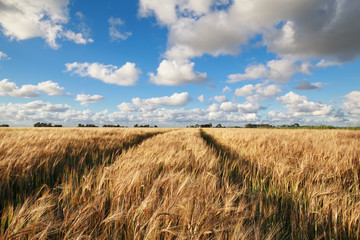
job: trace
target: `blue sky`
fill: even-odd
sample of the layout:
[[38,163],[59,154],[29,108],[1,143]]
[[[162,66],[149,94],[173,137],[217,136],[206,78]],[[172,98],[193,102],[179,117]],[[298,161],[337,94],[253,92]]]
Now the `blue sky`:
[[137,123],[164,126],[184,126],[197,123],[220,123],[226,126],[243,125],[247,123],[293,124],[310,125],[328,124],[340,126],[360,126],[360,2],[356,0],[296,0],[291,2],[284,0],[156,0],[122,1],[108,0],[101,1],[35,0],[0,0],[0,124],[9,124],[13,126],[31,126],[37,121],[70,126],[91,123],[98,125],[113,124],[132,126]]

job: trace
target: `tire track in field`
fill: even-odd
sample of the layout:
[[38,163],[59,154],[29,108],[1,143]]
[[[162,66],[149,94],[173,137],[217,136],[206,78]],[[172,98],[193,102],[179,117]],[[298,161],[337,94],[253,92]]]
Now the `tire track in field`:
[[[218,201],[216,183],[217,179],[214,175],[216,171],[217,156],[209,153],[207,146],[201,138],[198,131],[193,129],[171,131],[143,142],[138,148],[132,149],[125,153],[109,167],[112,188],[110,198],[111,204],[110,213],[103,222],[107,225],[120,225],[121,229],[117,236],[121,239],[132,239],[135,235],[140,239],[146,238],[151,239],[172,239],[183,234],[184,239],[199,238],[208,238],[213,236],[213,231],[199,231],[209,223],[219,221],[219,225],[223,222],[218,220],[223,213],[217,209],[211,212],[209,207],[201,206],[209,203],[204,200],[212,197]],[[228,231],[225,227],[221,226],[219,231]],[[212,216],[208,218],[201,217],[201,214]],[[158,236],[151,231],[159,231]],[[119,216],[127,216],[126,218]]]
[[29,172],[25,178],[17,178],[17,176],[10,176],[6,182],[2,182],[0,186],[0,221],[3,209],[9,202],[16,206],[23,203],[26,198],[33,196],[40,193],[37,192],[45,187],[52,189],[64,181],[63,177],[68,172],[76,171],[77,175],[77,179],[81,179],[84,174],[92,169],[102,165],[106,166],[107,165],[112,164],[115,158],[131,148],[136,147],[144,141],[157,135],[165,133],[166,132],[149,132],[135,136],[130,141],[126,141],[121,144],[121,147],[115,147],[107,149],[97,149],[95,150],[97,157],[95,157],[87,153],[87,149],[84,149],[83,154],[73,155],[71,154],[73,147],[78,147],[68,145],[66,148],[67,150],[63,157],[64,161],[58,162],[51,170],[51,175],[46,174],[49,170],[45,165],[41,165],[29,171]]
[[[299,215],[307,215],[302,209],[306,209],[305,203],[298,202],[294,193],[288,191],[288,188],[284,185],[280,185],[276,186],[277,192],[272,192],[271,185],[271,177],[273,173],[269,170],[260,170],[256,164],[244,159],[238,154],[228,147],[221,144],[211,135],[200,128],[200,134],[209,147],[217,152],[219,159],[219,166],[218,168],[220,177],[219,181],[222,186],[226,181],[230,184],[236,184],[240,188],[245,187],[247,190],[246,198],[250,204],[256,205],[256,209],[254,221],[261,222],[262,231],[269,231],[270,228],[280,228],[274,239],[333,239],[327,228],[332,224],[329,222],[320,223],[316,220],[314,212],[307,219],[309,222],[306,231],[299,229],[296,223],[300,221]],[[344,237],[340,239],[358,239],[358,236],[352,236],[346,228],[339,229],[339,235]],[[265,212],[269,205],[273,212],[268,216]]]
[[[260,228],[265,232],[271,229],[277,229],[279,222],[282,230],[275,235],[275,239],[292,239],[294,232],[290,224],[292,220],[288,210],[296,208],[295,204],[291,199],[284,197],[284,200],[280,195],[280,198],[271,199],[270,204],[275,210],[270,217],[266,215],[263,210],[264,204],[269,204],[266,186],[269,186],[269,173],[263,173],[259,171],[257,165],[243,158],[228,147],[220,143],[211,135],[200,129],[200,134],[209,147],[217,153],[219,157],[219,165],[218,169],[220,178],[219,180],[221,185],[228,183],[231,185],[238,185],[239,188],[245,188],[246,192],[245,199],[255,211],[253,222],[260,224]],[[273,218],[277,218],[275,222],[273,222]]]

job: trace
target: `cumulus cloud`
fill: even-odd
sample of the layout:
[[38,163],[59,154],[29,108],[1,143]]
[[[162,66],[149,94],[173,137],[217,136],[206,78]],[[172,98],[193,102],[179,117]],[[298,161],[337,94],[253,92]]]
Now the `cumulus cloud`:
[[162,24],[170,24],[175,23],[177,19],[175,7],[175,1],[173,0],[168,1],[154,0],[141,0],[139,4],[139,15],[143,17],[146,17],[151,15],[154,13],[157,18],[158,22]]
[[204,102],[204,100],[205,102],[204,95],[200,95],[198,98],[198,99],[200,102]]
[[223,110],[232,111],[236,111],[235,106],[239,113],[248,114],[252,113],[256,114],[260,110],[266,109],[260,105],[261,101],[268,99],[273,98],[278,95],[282,92],[281,86],[273,84],[268,85],[268,83],[261,83],[255,85],[249,84],[235,90],[235,96],[246,97],[246,102],[238,104],[232,103],[224,103]]
[[324,85],[324,83],[316,82],[318,83],[310,83],[306,81],[302,81],[300,82],[299,82],[298,86],[294,87],[294,89],[299,90],[308,90],[319,89],[323,87]]
[[94,113],[89,110],[79,111],[71,109],[71,106],[64,104],[55,104],[38,100],[26,103],[16,103],[0,104],[0,121],[9,123],[12,126],[32,126],[36,122],[51,122],[54,124],[60,124],[70,126],[76,126],[80,122],[90,123],[107,121],[108,116],[106,115],[107,111],[98,112]]
[[37,88],[38,86],[38,90],[43,92],[48,95],[55,96],[53,95],[61,96],[65,95],[64,91],[64,87],[60,87],[59,84],[51,81],[47,81],[39,83],[38,82]]
[[226,112],[237,112],[238,108],[236,103],[230,102],[223,102],[222,104],[221,102],[220,109]]
[[264,37],[270,51],[276,52],[282,55],[293,55],[320,58],[326,56],[341,61],[349,61],[359,55],[360,49],[358,42],[360,28],[359,17],[358,13],[360,9],[360,4],[358,1],[346,0],[341,1],[297,1],[294,5],[301,3],[300,8],[291,9],[290,14],[287,18],[285,23],[282,28],[272,28]]
[[235,90],[235,95],[237,96],[241,96],[241,97],[245,96],[249,96],[253,94],[253,93],[256,89],[257,88],[253,85],[251,84],[247,84],[249,85],[246,85],[242,87]]
[[[360,55],[360,46],[358,42],[360,34],[360,23],[359,18],[360,2],[351,0],[334,0],[304,1],[298,0],[289,2],[284,0],[259,0],[249,1],[245,0],[229,1],[201,0],[171,0],[167,1],[155,0],[140,0],[139,7],[139,15],[143,17],[154,16],[159,24],[167,27],[169,31],[167,49],[164,55],[166,63],[173,61],[182,62],[189,62],[193,58],[209,54],[213,56],[226,55],[238,55],[241,51],[241,47],[246,45],[255,37],[260,35],[263,39],[260,44],[266,46],[269,52],[275,53],[281,60],[273,60],[265,64],[249,66],[243,73],[229,75],[229,82],[234,82],[246,80],[265,79],[280,83],[284,83],[290,80],[296,72],[309,73],[309,64],[305,62],[311,59],[320,60],[316,67],[324,67],[353,60]],[[191,82],[197,78],[191,78]]]
[[76,97],[75,101],[79,101],[81,102],[80,104],[84,106],[87,106],[89,102],[90,103],[95,103],[100,101],[104,99],[104,97],[100,95],[94,95],[82,94],[78,94]]
[[328,116],[332,113],[334,109],[333,106],[325,104],[326,103],[320,102],[312,102],[308,101],[307,97],[299,95],[291,91],[290,92],[283,96],[276,98],[276,101],[280,102],[280,103],[285,105],[284,108],[288,110],[289,113],[296,117],[299,116],[307,116],[324,117]]
[[132,99],[132,102],[135,106],[140,107],[148,107],[151,109],[158,106],[176,107],[180,106],[184,106],[189,102],[191,98],[188,92],[184,92],[180,93],[175,93],[170,96],[166,96],[162,97],[145,99],[135,98]]
[[109,34],[111,41],[121,40],[125,40],[133,34],[131,32],[127,32],[121,33],[119,29],[120,26],[124,25],[124,21],[119,18],[110,17],[108,21],[109,23]]
[[192,1],[172,0],[165,3],[159,1],[141,0],[139,12],[141,16],[155,15],[159,22],[169,27],[169,50],[176,49],[187,57],[202,56],[205,52],[213,55],[226,54],[236,54],[242,44],[246,44],[255,34],[263,34],[264,42],[270,51],[282,56],[310,57],[321,58],[325,56],[343,60],[349,60],[359,55],[360,49],[358,42],[359,34],[360,26],[358,13],[360,9],[360,3],[351,0],[333,1],[295,1],[289,2],[282,0],[275,0],[270,2],[266,0],[259,0],[249,1],[241,0],[224,3],[226,7],[216,7],[216,1],[198,1],[196,8]]
[[[53,113],[58,113],[67,111],[70,107],[69,105],[65,104],[53,104],[48,102],[44,102],[40,100],[36,100],[38,101],[34,101],[26,103],[22,103],[16,104],[10,103],[6,105],[4,104],[0,106],[0,112],[5,113],[7,107],[8,109],[8,113],[12,113],[17,112],[22,116],[30,116],[35,115],[39,113],[44,113],[48,112]],[[13,118],[8,118],[11,119]]]
[[128,103],[124,102],[122,103],[117,106],[120,111],[125,112],[132,112],[136,111],[137,108],[131,103]]
[[222,95],[223,96],[214,96],[214,99],[220,103],[228,102],[228,98],[227,100],[226,96]]
[[244,113],[257,113],[261,108],[260,104],[256,102],[250,102],[248,101],[242,104],[239,104],[237,105],[238,109],[239,112]]
[[64,32],[63,35],[67,40],[73,41],[78,44],[82,44],[84,45],[88,43],[92,43],[94,42],[93,39],[90,38],[86,39],[82,33],[75,33],[72,31],[68,30]]
[[199,83],[197,84],[203,83],[209,80],[206,73],[197,72],[193,70],[195,64],[192,62],[179,62],[175,60],[171,61],[164,59],[160,64],[157,70],[157,74],[150,73],[150,82],[159,85],[167,85],[174,86],[183,84],[194,83]]
[[251,102],[245,101],[247,102],[242,103],[238,103],[232,102],[226,101],[228,102],[222,102],[220,105],[216,103],[212,104],[208,107],[208,112],[213,112],[213,117],[215,112],[218,114],[223,114],[234,113],[236,112],[240,114],[256,114],[261,108],[259,103]]
[[357,122],[360,122],[360,91],[352,91],[344,97],[345,99],[342,106],[347,112],[350,118],[352,118],[353,122],[356,119]]
[[0,104],[0,121],[9,123],[12,126],[30,126],[35,122],[51,122],[54,124],[61,124],[65,126],[75,126],[79,123],[94,123],[98,125],[107,124],[118,124],[131,126],[136,123],[143,124],[154,124],[162,126],[183,126],[198,123],[221,122],[222,124],[235,125],[244,124],[247,122],[253,122],[259,120],[258,116],[253,113],[226,112],[221,110],[218,106],[211,109],[195,109],[173,108],[169,109],[160,107],[147,112],[143,107],[136,108],[132,103],[123,103],[118,106],[119,111],[110,113],[106,110],[99,112],[94,112],[88,109],[80,111],[73,109],[68,105],[56,104],[40,101],[34,101],[29,103],[19,104]]
[[238,96],[243,97],[247,97],[247,100],[251,102],[256,102],[266,100],[266,99],[274,97],[281,93],[282,91],[281,87],[278,85],[272,84],[270,85],[266,85],[266,83],[262,83],[254,85],[252,84],[248,84],[242,87],[235,90],[235,95]]
[[131,86],[136,84],[134,83],[138,80],[141,70],[136,67],[135,63],[126,62],[123,66],[119,67],[112,65],[106,65],[99,63],[86,63],[88,62],[82,63],[75,62],[73,63],[69,63],[65,64],[66,68],[66,71],[71,72],[78,75],[82,77],[89,77],[100,80],[106,83],[119,85],[122,86]]
[[59,47],[58,43],[56,42],[58,38],[63,38],[74,41],[76,43],[81,44],[85,44],[92,41],[92,39],[85,39],[81,33],[75,33],[70,30],[66,30],[65,26],[69,20],[68,0],[50,0],[46,1],[36,0],[32,1],[10,0],[5,0],[0,3],[0,23],[3,34],[11,39],[19,40],[17,41],[38,37],[40,37],[44,39],[50,47],[55,49]]
[[3,79],[0,83],[0,96],[4,96],[6,95],[14,97],[27,98],[32,98],[41,96],[39,92],[42,92],[48,95],[54,96],[55,95],[61,96],[65,95],[64,90],[64,88],[59,86],[58,83],[53,82],[51,81],[41,82],[36,85],[24,85],[20,87],[19,87],[15,84],[17,83],[11,82],[7,79]]
[[245,73],[233,74],[228,76],[228,82],[233,83],[246,80],[251,80],[264,79],[279,83],[285,83],[289,81],[297,71],[298,72],[309,74],[309,66],[305,63],[300,64],[296,64],[296,61],[289,59],[283,58],[285,59],[273,60],[269,61],[266,66],[262,64],[249,66],[245,69]]
[[215,104],[211,104],[208,108],[208,111],[212,112],[216,112],[219,111],[220,107],[218,104],[214,103]]

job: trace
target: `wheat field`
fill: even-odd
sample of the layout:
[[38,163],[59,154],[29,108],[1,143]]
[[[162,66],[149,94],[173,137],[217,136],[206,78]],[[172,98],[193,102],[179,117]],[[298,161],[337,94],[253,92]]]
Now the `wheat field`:
[[90,129],[68,128],[35,129],[31,128],[0,129],[0,239],[360,239],[360,194],[359,189],[360,161],[360,132],[347,130],[238,129],[131,128],[111,129],[98,128]]

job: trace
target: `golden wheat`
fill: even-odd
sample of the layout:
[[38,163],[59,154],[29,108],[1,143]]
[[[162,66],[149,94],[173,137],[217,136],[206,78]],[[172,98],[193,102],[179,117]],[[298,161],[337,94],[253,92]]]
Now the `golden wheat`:
[[359,239],[360,198],[358,189],[360,132],[352,131],[209,129],[204,130],[192,129],[7,129],[0,131],[1,202],[0,206],[1,218],[0,239],[210,239]]
[[[303,231],[307,233],[300,238],[310,238],[321,237],[333,238],[340,237],[345,239],[350,238],[360,238],[360,194],[359,190],[360,160],[360,132],[343,130],[281,130],[271,129],[267,130],[261,129],[212,129],[207,131],[220,146],[224,146],[237,155],[237,159],[244,159],[252,165],[253,172],[248,174],[253,188],[261,191],[266,198],[264,202],[269,207],[277,207],[281,214],[289,214],[285,221],[291,221],[289,228],[291,232]],[[276,206],[277,200],[282,201],[283,206]],[[229,168],[235,168],[236,162]],[[287,198],[289,203],[285,202],[283,198]]]

